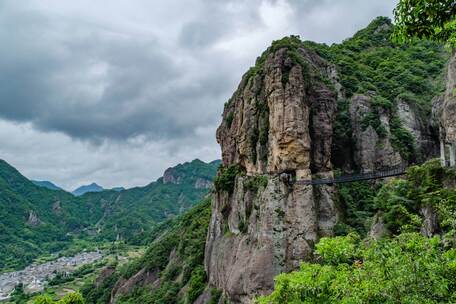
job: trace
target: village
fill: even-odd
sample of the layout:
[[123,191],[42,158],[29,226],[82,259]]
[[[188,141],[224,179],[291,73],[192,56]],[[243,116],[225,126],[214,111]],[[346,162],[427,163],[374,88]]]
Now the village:
[[39,292],[43,290],[47,282],[59,273],[71,273],[76,270],[80,266],[93,263],[99,260],[103,257],[103,253],[100,251],[95,251],[93,252],[83,252],[71,257],[62,257],[52,261],[41,264],[32,264],[24,269],[19,271],[0,274],[0,301],[7,300],[17,285],[22,284],[25,292],[28,293],[32,293]]

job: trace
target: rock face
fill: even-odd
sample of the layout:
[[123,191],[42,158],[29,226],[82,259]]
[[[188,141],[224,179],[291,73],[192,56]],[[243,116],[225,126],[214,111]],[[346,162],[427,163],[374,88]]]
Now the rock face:
[[[298,267],[300,261],[312,258],[312,248],[321,236],[331,234],[338,217],[333,198],[335,189],[331,186],[316,186],[287,183],[290,178],[299,180],[332,175],[331,153],[332,125],[335,115],[338,90],[337,75],[333,67],[314,53],[304,48],[294,49],[281,48],[264,55],[263,61],[255,74],[247,73],[224,111],[223,122],[217,132],[217,139],[222,149],[223,163],[225,167],[236,165],[244,169],[246,174],[236,176],[233,191],[217,190],[213,196],[212,215],[206,246],[205,264],[210,284],[224,291],[225,295],[234,303],[248,303],[252,296],[269,292],[273,286],[273,278],[276,274]],[[260,178],[268,182],[262,185],[251,186]]]
[[27,224],[33,227],[37,227],[38,226],[42,223],[38,216],[34,211],[30,210],[29,212],[28,221],[27,219]]
[[456,142],[456,77],[456,53],[454,53],[448,65],[447,79],[446,84],[447,84],[442,106],[441,125],[441,131],[442,139],[448,142]]
[[[432,129],[431,120],[424,120],[419,114],[419,110],[414,106],[403,100],[396,100],[394,114],[382,108],[376,110],[384,134],[380,134],[371,124],[366,126],[365,120],[368,115],[372,115],[374,111],[372,104],[373,97],[366,95],[354,95],[350,101],[350,117],[353,130],[353,137],[354,145],[353,158],[356,168],[360,171],[369,172],[412,162],[421,162],[434,156],[438,155],[438,137]],[[414,138],[415,152],[411,159],[407,159],[392,145],[392,132],[391,121],[396,114],[401,126]]]
[[[371,97],[363,95],[356,95],[352,97],[350,105],[350,114],[353,130],[353,134],[355,145],[354,158],[356,167],[365,172],[370,172],[383,167],[395,166],[401,164],[402,159],[399,153],[394,150],[388,136],[381,137],[374,128],[370,125],[366,127],[363,126],[363,121],[367,115],[373,111],[371,104]],[[388,114],[384,112],[378,113],[380,120],[388,135],[389,133],[389,118]]]

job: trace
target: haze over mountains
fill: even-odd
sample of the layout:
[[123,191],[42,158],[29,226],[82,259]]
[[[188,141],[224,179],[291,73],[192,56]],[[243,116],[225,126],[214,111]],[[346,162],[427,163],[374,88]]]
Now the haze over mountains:
[[79,196],[89,192],[101,192],[104,190],[103,187],[102,187],[95,183],[92,183],[88,185],[84,185],[79,187],[73,191],[72,192],[75,196]]

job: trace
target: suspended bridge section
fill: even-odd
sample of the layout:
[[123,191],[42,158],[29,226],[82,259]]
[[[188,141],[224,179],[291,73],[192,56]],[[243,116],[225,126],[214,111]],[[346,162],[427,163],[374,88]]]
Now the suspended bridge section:
[[402,165],[401,166],[393,167],[383,170],[356,174],[339,176],[334,178],[327,178],[307,180],[300,180],[292,181],[291,184],[308,185],[328,185],[342,183],[348,183],[352,182],[369,180],[380,179],[391,177],[404,175],[408,166]]

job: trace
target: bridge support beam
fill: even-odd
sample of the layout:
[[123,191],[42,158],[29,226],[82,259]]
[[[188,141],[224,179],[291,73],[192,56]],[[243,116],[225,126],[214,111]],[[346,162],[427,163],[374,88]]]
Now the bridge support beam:
[[441,139],[440,144],[440,158],[442,166],[444,167],[446,166],[445,151],[445,145],[443,141]]
[[455,147],[454,143],[453,143],[449,144],[449,146],[450,166],[452,167],[456,166],[455,153]]

